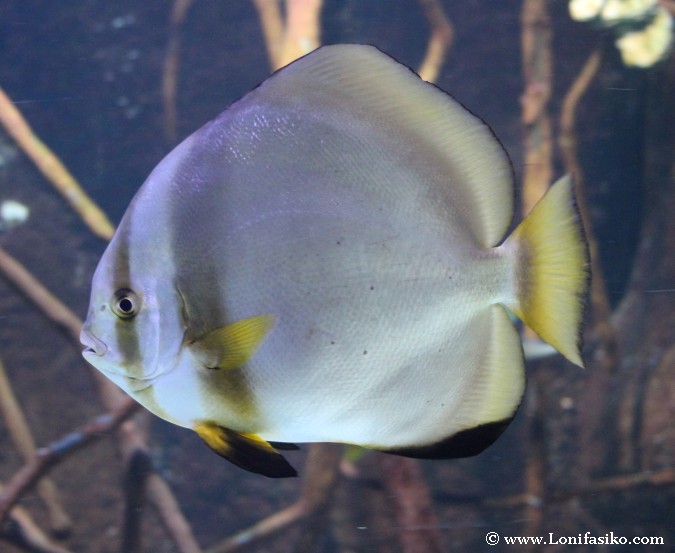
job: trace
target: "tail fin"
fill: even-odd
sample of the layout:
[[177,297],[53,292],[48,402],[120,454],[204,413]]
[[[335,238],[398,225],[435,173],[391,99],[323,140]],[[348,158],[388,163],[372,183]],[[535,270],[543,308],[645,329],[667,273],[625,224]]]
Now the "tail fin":
[[505,242],[517,251],[517,304],[507,306],[543,339],[554,347],[571,362],[583,367],[580,351],[581,339],[581,328],[590,273],[588,251],[579,215],[574,201],[572,180],[569,175],[558,180]]

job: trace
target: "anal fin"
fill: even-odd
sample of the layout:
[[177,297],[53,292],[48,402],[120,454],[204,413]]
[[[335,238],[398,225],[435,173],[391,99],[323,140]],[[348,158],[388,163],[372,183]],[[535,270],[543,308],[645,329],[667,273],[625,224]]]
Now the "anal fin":
[[387,453],[420,459],[449,459],[469,457],[477,455],[495,442],[511,422],[512,417],[503,420],[484,424],[479,426],[463,430],[441,441],[427,445],[382,450]]
[[235,465],[245,470],[273,478],[297,477],[297,472],[279,452],[267,442],[255,434],[240,433],[215,424],[210,422],[201,422],[194,427],[195,431],[212,450]]
[[457,420],[462,420],[462,426],[450,435],[434,443],[412,444],[394,448],[379,448],[386,452],[415,458],[434,459],[468,457],[477,455],[493,443],[506,428],[514,417],[523,395],[525,386],[525,369],[520,337],[504,307],[500,305],[493,305],[485,316],[490,317],[489,333],[485,337],[487,350],[470,391],[464,397],[455,415]]

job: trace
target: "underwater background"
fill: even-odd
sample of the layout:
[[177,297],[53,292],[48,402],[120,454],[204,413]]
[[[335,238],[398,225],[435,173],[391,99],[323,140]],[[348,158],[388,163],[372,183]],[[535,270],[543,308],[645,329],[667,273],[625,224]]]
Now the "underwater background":
[[[82,427],[110,409],[123,419],[125,405],[108,396],[73,337],[78,321],[43,295],[12,262],[16,261],[79,319],[85,316],[92,273],[105,246],[106,226],[97,214],[88,215],[99,236],[70,205],[81,203],[72,191],[60,194],[45,175],[55,170],[42,145],[32,142],[5,104],[0,101],[0,356],[1,362],[0,483],[12,486],[33,457],[17,408],[22,412],[37,447],[47,446],[78,430],[48,473],[51,484],[28,488],[0,526],[0,552],[221,552],[230,551],[422,553],[444,551],[664,551],[675,550],[675,124],[675,59],[667,50],[649,67],[630,65],[615,44],[618,37],[647,28],[656,9],[673,10],[672,1],[653,2],[649,13],[611,26],[598,16],[585,23],[571,19],[568,0],[324,0],[287,0],[66,1],[4,0],[0,1],[0,87],[39,137],[55,154],[114,225],[119,221],[133,195],[153,168],[176,144],[266,78],[281,59],[282,45],[263,33],[261,13],[278,22],[280,34],[307,33],[298,53],[315,43],[370,43],[418,71],[432,37],[433,52],[445,52],[437,73],[427,77],[488,123],[511,156],[522,201],[566,172],[574,172],[594,259],[584,344],[585,371],[556,356],[528,362],[528,391],[515,421],[495,444],[474,459],[417,461],[328,445],[302,446],[302,451],[287,454],[301,478],[276,481],[243,472],[211,453],[195,434],[138,411],[115,432],[109,419]],[[641,544],[589,544],[587,535],[649,539]],[[506,545],[506,536],[542,536],[549,544]],[[87,442],[77,452],[69,449],[79,438]],[[47,458],[52,461],[62,451],[53,447]],[[489,532],[497,532],[499,543],[488,542]]]

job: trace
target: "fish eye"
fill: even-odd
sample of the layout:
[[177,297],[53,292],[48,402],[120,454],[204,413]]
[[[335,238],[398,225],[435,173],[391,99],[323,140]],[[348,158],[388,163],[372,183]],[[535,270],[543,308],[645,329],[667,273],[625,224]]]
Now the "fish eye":
[[138,296],[132,290],[124,288],[126,289],[121,289],[116,292],[112,304],[112,311],[119,317],[123,319],[129,319],[134,317],[138,311],[140,303]]

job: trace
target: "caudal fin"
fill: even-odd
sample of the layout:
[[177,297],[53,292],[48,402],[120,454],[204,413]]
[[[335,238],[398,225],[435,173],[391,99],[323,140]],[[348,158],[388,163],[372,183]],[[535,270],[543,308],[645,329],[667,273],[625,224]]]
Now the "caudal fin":
[[583,367],[580,353],[581,337],[581,327],[589,278],[589,263],[588,250],[579,215],[574,199],[572,178],[565,176],[555,183],[508,239],[506,244],[517,251],[517,304],[508,307],[544,340],[554,347],[571,362]]

